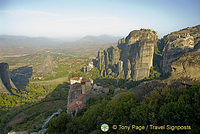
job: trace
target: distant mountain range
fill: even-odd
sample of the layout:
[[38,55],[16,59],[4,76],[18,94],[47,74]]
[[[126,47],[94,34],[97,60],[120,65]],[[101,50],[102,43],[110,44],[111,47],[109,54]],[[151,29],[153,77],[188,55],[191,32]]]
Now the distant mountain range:
[[117,42],[120,37],[111,36],[107,35],[93,36],[86,36],[78,40],[69,42],[64,41],[60,39],[49,38],[43,37],[32,37],[22,36],[4,35],[0,35],[0,46],[1,48],[18,47],[38,48],[39,47],[60,47],[76,45],[76,46],[85,45],[95,45],[106,44],[110,44],[117,43]]
[[99,35],[101,36],[86,36],[82,38],[81,39],[74,42],[72,43],[79,45],[90,45],[94,44],[92,45],[106,44],[110,44],[117,43],[117,41],[121,38],[117,36],[103,35]]
[[5,35],[0,35],[0,47],[26,47],[31,48],[40,47],[51,46],[55,46],[64,42],[61,41],[56,39],[47,38],[43,37],[33,37],[21,36]]

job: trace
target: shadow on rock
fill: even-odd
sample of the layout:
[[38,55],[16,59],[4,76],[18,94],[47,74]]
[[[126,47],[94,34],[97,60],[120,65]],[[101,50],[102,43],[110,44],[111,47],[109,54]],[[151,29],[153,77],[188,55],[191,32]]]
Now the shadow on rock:
[[33,71],[32,67],[24,66],[25,67],[21,67],[13,70],[10,72],[11,81],[12,80],[16,87],[16,88],[21,89],[25,89],[26,85],[28,85],[29,81],[30,77],[31,78]]

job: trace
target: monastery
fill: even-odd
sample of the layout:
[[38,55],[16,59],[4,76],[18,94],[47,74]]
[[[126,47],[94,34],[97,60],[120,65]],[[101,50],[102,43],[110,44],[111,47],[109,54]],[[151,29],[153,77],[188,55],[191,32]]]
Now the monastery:
[[70,89],[68,95],[68,105],[67,112],[68,114],[76,116],[76,115],[78,111],[79,110],[83,108],[86,104],[86,93],[90,90],[92,89],[93,81],[92,79],[88,78],[76,77],[74,77],[70,79]]

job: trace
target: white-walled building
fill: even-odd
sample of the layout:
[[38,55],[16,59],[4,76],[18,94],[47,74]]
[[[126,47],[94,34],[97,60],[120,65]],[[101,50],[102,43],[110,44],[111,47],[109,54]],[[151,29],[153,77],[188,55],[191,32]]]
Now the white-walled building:
[[72,77],[74,78],[70,78],[70,83],[71,85],[77,83],[81,83],[82,81],[82,77]]

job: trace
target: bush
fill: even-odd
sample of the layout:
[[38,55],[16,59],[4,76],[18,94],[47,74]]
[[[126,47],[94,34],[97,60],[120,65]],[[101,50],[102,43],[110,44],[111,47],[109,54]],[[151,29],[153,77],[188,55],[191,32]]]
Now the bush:
[[50,120],[48,128],[48,133],[53,133],[57,132],[60,133],[65,132],[67,123],[70,123],[72,119],[71,116],[70,116],[66,113],[64,112],[59,115],[59,116],[54,118]]

